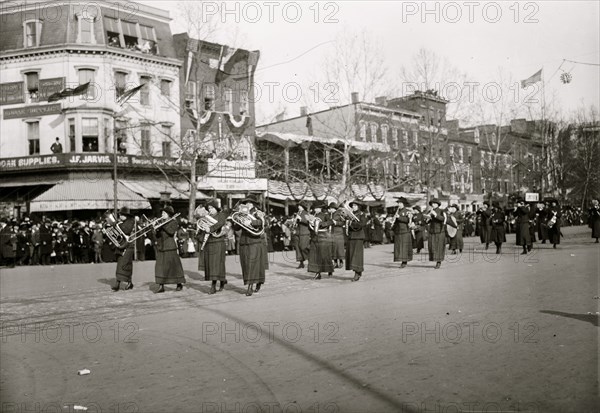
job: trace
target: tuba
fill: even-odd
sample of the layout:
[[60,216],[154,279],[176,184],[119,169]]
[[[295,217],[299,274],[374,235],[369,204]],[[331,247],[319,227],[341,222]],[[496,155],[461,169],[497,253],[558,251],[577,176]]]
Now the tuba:
[[220,238],[226,235],[227,229],[224,224],[219,230],[212,232],[210,230],[211,227],[218,222],[215,218],[207,214],[199,217],[196,223],[197,228],[197,232],[205,232],[204,238],[200,248],[201,252],[203,250],[211,234],[214,238]]
[[349,206],[347,201],[344,201],[338,210],[346,220],[355,221],[359,221],[359,218],[357,217]]
[[315,232],[318,232],[321,219],[313,215],[307,213],[306,217],[305,217],[308,222],[309,228]]
[[118,222],[113,213],[107,213],[105,216],[105,225],[102,229],[102,233],[107,236],[107,237],[116,247],[120,248],[126,245],[129,241],[128,236],[124,234],[120,227]]
[[[238,225],[247,231],[251,234],[255,236],[261,236],[264,232],[265,224],[265,220],[264,213],[259,210],[257,210],[255,214],[250,213],[250,209],[246,206],[242,205],[227,219],[231,219],[234,223]],[[252,226],[252,221],[259,220],[262,222],[262,228],[259,229]]]

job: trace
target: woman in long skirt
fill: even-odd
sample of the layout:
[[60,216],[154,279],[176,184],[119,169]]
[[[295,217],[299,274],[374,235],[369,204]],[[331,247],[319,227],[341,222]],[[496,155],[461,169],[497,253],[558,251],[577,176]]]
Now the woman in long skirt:
[[441,203],[438,199],[433,199],[428,203],[433,208],[426,217],[429,221],[429,236],[428,243],[429,261],[437,262],[436,263],[435,269],[439,269],[445,256],[446,240],[446,235],[445,226],[447,217],[444,212],[440,208]]
[[[245,208],[249,214],[255,218],[250,221],[252,228],[241,227],[238,223],[234,223],[234,229],[241,229],[241,234],[239,240],[239,249],[240,261],[244,285],[248,285],[246,295],[251,296],[254,292],[258,292],[265,281],[265,272],[267,265],[267,259],[266,244],[262,235],[256,235],[251,232],[257,232],[264,228],[265,223],[263,213],[257,209],[258,201],[254,197],[249,197],[241,201],[242,206],[239,208]],[[252,290],[255,283],[256,289]]]
[[323,202],[316,202],[313,206],[315,216],[320,220],[317,228],[311,228],[311,240],[309,254],[308,272],[315,273],[314,279],[321,279],[321,272],[327,272],[330,277],[333,273],[332,246],[332,240],[329,233],[329,229],[332,223],[328,213],[321,211],[325,205]]
[[496,246],[496,254],[502,254],[502,244],[506,242],[505,227],[505,216],[503,211],[499,204],[496,200],[493,204],[493,210],[491,218],[492,229],[491,232],[491,240]]
[[345,237],[344,233],[345,229],[345,220],[340,211],[338,211],[338,205],[332,201],[329,206],[329,210],[332,221],[332,258],[334,262],[334,268],[343,268],[343,261],[345,257]]
[[408,261],[412,261],[413,257],[413,243],[410,223],[412,223],[412,211],[407,208],[409,202],[403,197],[397,197],[398,209],[393,218],[392,229],[394,232],[394,262],[401,262],[401,268],[406,267]]
[[[159,289],[154,293],[165,293],[164,284],[177,284],[176,291],[182,291],[184,282],[186,282],[180,257],[178,254],[178,249],[174,237],[178,229],[179,225],[176,219],[171,220],[156,230],[157,248],[155,270],[155,281],[159,285]],[[175,214],[174,210],[171,206],[167,206],[161,210],[163,220],[164,219],[172,218]]]
[[[118,291],[120,288],[120,282],[126,282],[124,289],[128,290],[133,288],[132,278],[133,270],[134,248],[134,242],[128,242],[124,241],[121,245],[117,247],[115,254],[117,258],[116,277],[116,284],[110,288],[114,291]],[[122,222],[116,224],[125,235],[130,235],[133,231],[135,227],[135,220],[127,206],[123,206],[119,212],[119,217]]]
[[[464,219],[463,215],[459,212],[459,208],[457,204],[454,204],[449,207],[450,214],[454,217],[454,221],[456,222],[456,235],[450,239],[449,245],[449,249],[453,251],[453,254],[456,254],[456,250],[462,253],[464,247],[463,234],[463,228]],[[451,226],[450,222],[447,223]]]
[[204,272],[205,277],[205,281],[211,281],[211,288],[209,294],[214,294],[217,292],[216,285],[217,281],[221,282],[218,291],[222,291],[227,282],[226,277],[225,256],[226,258],[226,234],[219,234],[223,230],[227,230],[226,226],[227,218],[220,208],[217,200],[212,200],[207,203],[207,208],[208,214],[217,221],[210,227],[208,232],[198,231],[199,254],[198,269]]
[[348,233],[346,251],[346,270],[352,270],[355,274],[352,281],[358,281],[361,277],[364,270],[364,246],[365,234],[364,229],[367,224],[367,220],[365,214],[360,211],[360,205],[355,202],[351,202],[349,205],[352,209],[354,214],[358,219],[358,221],[354,220],[347,225],[348,229]]

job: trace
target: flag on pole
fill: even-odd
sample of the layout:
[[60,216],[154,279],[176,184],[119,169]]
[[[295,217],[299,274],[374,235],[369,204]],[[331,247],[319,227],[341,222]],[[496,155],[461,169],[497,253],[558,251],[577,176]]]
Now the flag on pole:
[[80,85],[75,88],[66,88],[59,92],[53,94],[48,97],[48,102],[53,102],[61,100],[68,97],[81,95],[86,94],[90,84],[88,81],[87,83]]
[[122,105],[125,103],[134,95],[146,85],[144,84],[140,85],[125,91],[117,100],[117,104]]
[[541,81],[542,69],[541,69],[533,75],[527,79],[521,81],[521,88],[525,88],[530,85],[534,84]]

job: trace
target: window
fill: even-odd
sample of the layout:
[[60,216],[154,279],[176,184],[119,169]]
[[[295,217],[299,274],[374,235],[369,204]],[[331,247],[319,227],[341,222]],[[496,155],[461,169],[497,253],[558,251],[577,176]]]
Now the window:
[[485,167],[485,153],[484,151],[480,151],[480,165],[482,168]]
[[162,147],[162,156],[165,157],[171,157],[171,126],[167,125],[162,125],[162,132],[163,136]]
[[216,95],[215,90],[215,85],[213,84],[205,84],[204,89],[204,110],[214,110],[215,98]]
[[119,24],[118,20],[113,18],[108,17],[104,16],[104,25],[106,29],[106,38],[108,41],[108,45],[112,47],[117,47],[122,48],[120,31]]
[[454,145],[449,145],[449,155],[452,159],[454,155]]
[[402,132],[402,143],[405,148],[408,147],[408,131],[404,130]]
[[127,122],[123,121],[115,121],[115,130],[114,132],[116,140],[117,146],[117,151],[122,154],[127,154]]
[[79,86],[90,82],[90,85],[87,90],[87,93],[81,96],[84,99],[91,99],[91,100],[95,99],[95,86],[94,88],[95,70],[93,69],[82,69],[78,69]]
[[470,164],[472,160],[472,149],[473,148],[469,147],[468,146],[467,151],[468,160],[469,164]]
[[389,143],[388,142],[388,125],[384,124],[385,125],[381,125],[381,130],[382,142],[385,144]]
[[377,133],[378,125],[375,123],[371,123],[370,127],[371,135],[371,142],[377,142]]
[[82,148],[84,152],[98,152],[98,118],[82,118]]
[[116,97],[117,99],[121,97],[126,90],[127,74],[126,72],[119,71],[115,71],[115,91]]
[[411,172],[410,168],[410,164],[406,163],[404,165],[404,172],[405,176],[409,176]]
[[36,47],[40,45],[40,37],[42,25],[41,21],[29,21],[24,23],[24,47]]
[[33,122],[27,122],[27,132],[29,147],[29,155],[35,155],[40,153],[39,129],[39,124],[38,120]]
[[434,109],[432,108],[430,108],[429,111],[429,115],[430,125],[434,125],[435,117]]
[[463,147],[459,147],[458,150],[458,158],[460,163],[462,163],[464,162],[464,158]]
[[244,89],[240,91],[240,107],[239,111],[241,116],[247,115],[248,113],[248,91]]
[[149,125],[145,125],[141,127],[141,148],[142,154],[146,155],[147,154],[151,154],[151,140],[150,127]]
[[414,148],[418,148],[418,131],[414,130],[413,133],[413,145],[416,147]]
[[396,149],[400,148],[399,147],[398,133],[398,129],[396,128],[392,128],[392,137],[393,147]]
[[38,102],[39,96],[39,76],[38,72],[29,72],[25,73],[25,77],[27,90],[28,103]]
[[78,26],[78,30],[77,43],[89,43],[96,44],[94,33],[94,24],[95,18],[88,16],[84,16],[82,13],[77,15]]
[[68,120],[68,131],[69,147],[69,151],[72,152],[76,152],[76,134],[75,123],[75,119],[71,118],[69,119]]
[[138,45],[138,36],[137,31],[136,24],[128,21],[121,20],[121,25],[123,32],[123,37],[125,44],[125,48],[135,51],[140,49]]
[[140,91],[140,104],[143,105],[150,105],[150,89],[151,77],[147,76],[141,76],[140,79],[140,83],[144,85],[142,89]]
[[497,182],[497,192],[501,192],[501,183],[499,179]]
[[508,181],[504,181],[504,193],[508,193]]
[[153,28],[149,26],[140,25],[141,40],[141,52],[145,53],[157,54],[157,49],[154,32]]
[[361,141],[366,141],[366,124],[363,120],[359,121],[360,129],[359,136]]
[[232,89],[228,87],[224,89],[223,97],[224,109],[227,113],[233,114],[233,93]]
[[170,90],[171,92],[171,84],[172,82],[170,80],[162,79],[160,83],[161,95],[168,97],[172,96],[171,95]]

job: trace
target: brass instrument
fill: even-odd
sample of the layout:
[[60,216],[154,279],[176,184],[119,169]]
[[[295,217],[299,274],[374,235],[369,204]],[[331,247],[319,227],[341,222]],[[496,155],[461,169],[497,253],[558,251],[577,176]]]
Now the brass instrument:
[[216,238],[220,238],[226,235],[227,229],[224,224],[219,230],[213,232],[209,232],[211,227],[218,222],[215,218],[207,214],[208,215],[201,216],[196,223],[197,227],[197,232],[201,231],[205,233],[202,244],[201,243],[200,251],[203,250],[208,240],[211,235]]
[[140,228],[136,229],[132,234],[126,235],[121,229],[116,219],[112,213],[109,213],[105,215],[106,225],[102,230],[102,231],[117,248],[122,248],[127,244],[136,240],[143,236],[151,230],[156,230],[171,221],[177,218],[180,214],[178,213],[171,217],[164,219],[161,217],[151,220],[143,215],[145,221]]
[[354,214],[352,210],[349,206],[347,201],[344,201],[338,210],[346,220],[357,221],[359,221],[359,218]]
[[[263,212],[259,210],[256,211],[255,215],[251,214],[249,209],[246,205],[241,205],[238,210],[233,213],[228,219],[230,219],[235,223],[240,226],[251,234],[255,236],[259,236],[263,234],[265,229],[265,217]],[[252,226],[252,221],[261,219],[262,223],[262,229],[257,229]]]
[[557,213],[556,211],[552,211],[553,215],[551,219],[549,220],[547,224],[548,228],[551,228],[556,224],[557,220]]
[[319,226],[321,219],[313,215],[307,213],[305,217],[308,222],[309,226],[309,228],[313,230],[314,232],[318,232]]

